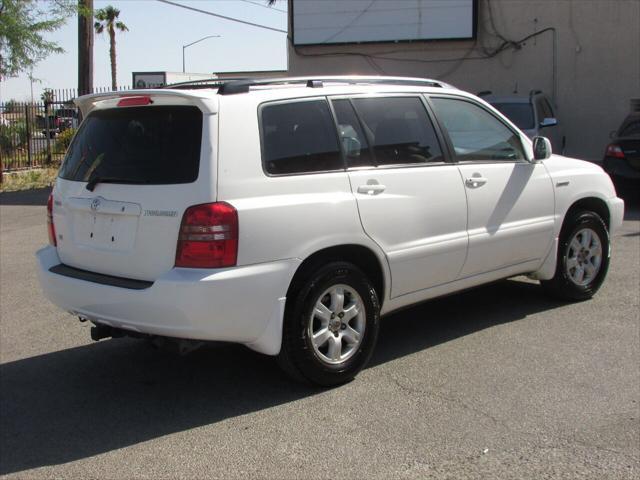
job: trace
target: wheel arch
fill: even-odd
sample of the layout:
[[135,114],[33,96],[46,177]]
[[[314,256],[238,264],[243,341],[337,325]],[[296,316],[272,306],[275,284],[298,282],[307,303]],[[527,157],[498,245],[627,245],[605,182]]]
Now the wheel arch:
[[538,270],[529,275],[532,278],[543,280],[549,280],[554,276],[557,264],[557,260],[559,240],[566,225],[567,220],[574,212],[582,210],[594,212],[600,216],[605,224],[607,230],[610,230],[611,220],[611,213],[608,205],[606,201],[596,196],[591,195],[580,198],[574,200],[564,213],[562,220],[556,228],[557,228],[552,246],[547,256]]
[[[547,267],[553,266],[553,268],[544,268],[534,276],[540,280],[545,291],[555,298],[571,301],[587,300],[596,293],[604,281],[608,269],[611,249],[609,230],[611,223],[615,221],[615,211],[612,212],[609,203],[597,197],[587,196],[580,199],[575,200],[567,210],[563,219],[560,234],[555,240],[553,262],[548,262]],[[569,254],[569,245],[583,230],[585,221],[590,222],[597,230],[601,230],[602,234],[596,233],[601,243],[600,247],[601,264],[590,279],[585,283],[577,283],[566,262]],[[574,254],[577,255],[577,247],[573,246]],[[577,281],[582,282],[584,278],[584,274]],[[582,251],[587,246],[579,246]],[[581,264],[589,259],[585,260],[583,256]],[[589,216],[583,215],[589,212]]]
[[287,293],[288,299],[296,290],[307,279],[320,267],[331,261],[344,261],[352,263],[358,267],[371,281],[378,296],[380,306],[383,305],[389,283],[386,276],[383,260],[370,248],[366,246],[358,244],[343,244],[323,248],[318,250],[306,257],[298,267],[291,280]]
[[575,200],[569,207],[565,213],[562,223],[562,227],[564,228],[566,220],[573,213],[580,210],[592,211],[600,216],[604,222],[608,230],[610,229],[611,221],[611,214],[607,202],[598,197],[592,196],[588,196]]

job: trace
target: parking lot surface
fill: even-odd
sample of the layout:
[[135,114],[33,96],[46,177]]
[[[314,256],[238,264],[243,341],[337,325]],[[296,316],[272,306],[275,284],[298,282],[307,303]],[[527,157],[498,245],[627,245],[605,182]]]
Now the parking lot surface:
[[273,360],[235,345],[214,345],[184,357],[153,349],[143,342],[126,339],[90,341],[89,326],[52,306],[40,293],[35,272],[34,251],[46,243],[45,212],[46,191],[0,195],[0,475],[7,478],[428,478],[440,479],[503,478],[639,478],[640,472],[640,216],[637,205],[629,208],[624,226],[614,237],[612,263],[606,284],[592,301],[570,304],[546,299],[535,282],[519,277],[420,305],[385,318],[372,364],[349,384],[329,391],[295,384],[280,372]]

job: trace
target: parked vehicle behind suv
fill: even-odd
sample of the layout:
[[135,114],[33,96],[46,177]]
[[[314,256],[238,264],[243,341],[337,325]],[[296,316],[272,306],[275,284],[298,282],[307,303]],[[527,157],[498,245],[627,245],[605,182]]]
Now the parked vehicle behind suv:
[[554,151],[564,154],[566,139],[563,128],[555,114],[550,100],[544,93],[538,90],[532,90],[528,96],[518,95],[493,95],[490,91],[480,92],[478,95],[497,109],[510,120],[531,139],[540,135],[546,136],[550,139]]
[[125,335],[177,339],[186,348],[194,341],[229,341],[243,344],[256,351],[277,356],[281,366],[294,377],[325,386],[349,381],[367,364],[376,343],[381,315],[428,299],[522,273],[540,280],[546,292],[567,300],[587,300],[601,287],[609,267],[609,234],[621,225],[624,207],[607,175],[596,165],[551,154],[550,141],[540,136],[531,141],[512,122],[479,98],[434,80],[381,77],[341,77],[197,82],[160,89],[91,95],[77,99],[85,119],[69,148],[48,204],[49,245],[37,253],[41,286],[51,302],[93,324],[93,339]]
[[44,115],[38,115],[36,118],[36,125],[45,137],[48,135],[52,138],[68,129],[74,128],[74,129],[78,127],[78,110],[74,107],[66,107],[64,108],[59,108],[52,114],[47,117]]
[[640,184],[640,99],[638,103],[637,111],[631,112],[625,119],[618,130],[613,132],[611,143],[607,146],[603,162],[603,168],[619,186],[637,189]]
[[58,122],[60,132],[64,131],[68,129],[74,128],[74,129],[78,127],[78,113],[77,108],[73,107],[66,107],[57,109],[55,113],[56,118],[59,119]]

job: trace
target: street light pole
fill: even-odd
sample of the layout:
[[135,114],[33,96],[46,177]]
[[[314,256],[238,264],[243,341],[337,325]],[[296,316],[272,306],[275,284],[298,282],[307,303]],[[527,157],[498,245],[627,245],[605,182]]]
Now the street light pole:
[[182,46],[182,51],[183,49],[182,56],[182,72],[185,73],[185,49],[188,47],[207,39],[212,38],[217,38],[222,37],[219,35],[208,35],[210,36],[206,36],[188,44]]

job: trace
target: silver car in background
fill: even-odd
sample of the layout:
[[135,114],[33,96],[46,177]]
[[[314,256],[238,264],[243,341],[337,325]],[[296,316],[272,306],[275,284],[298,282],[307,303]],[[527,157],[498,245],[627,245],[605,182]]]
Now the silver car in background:
[[479,92],[478,96],[496,108],[507,117],[531,139],[536,136],[545,136],[551,141],[554,152],[563,154],[566,146],[566,137],[553,108],[552,103],[544,93],[538,90],[532,90],[529,95],[495,95],[489,91]]

